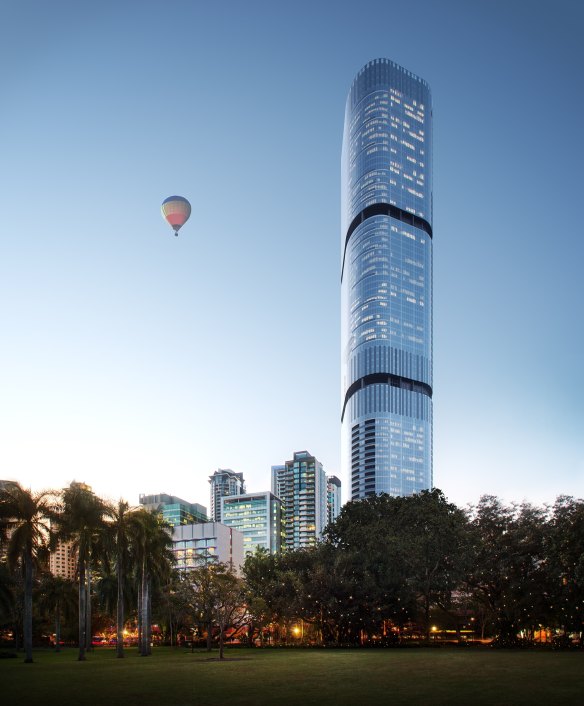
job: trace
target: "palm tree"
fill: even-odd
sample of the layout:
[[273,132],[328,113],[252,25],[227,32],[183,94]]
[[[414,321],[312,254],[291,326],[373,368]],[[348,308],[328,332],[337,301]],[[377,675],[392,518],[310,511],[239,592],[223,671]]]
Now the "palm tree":
[[117,600],[116,620],[117,628],[117,641],[116,654],[118,658],[124,658],[123,633],[125,621],[125,587],[130,558],[130,545],[132,538],[132,531],[135,527],[133,516],[135,510],[131,509],[128,503],[120,499],[116,507],[110,507],[109,514],[111,520],[110,531],[113,536],[113,550],[116,566]]
[[12,617],[15,605],[15,581],[6,563],[0,563],[0,623]]
[[39,605],[40,609],[49,612],[55,620],[55,652],[60,652],[61,624],[61,619],[72,615],[75,607],[75,590],[74,581],[49,574],[43,577],[40,586],[40,596]]
[[61,541],[72,541],[77,554],[79,589],[78,597],[79,603],[79,661],[84,661],[87,645],[91,643],[91,574],[92,560],[99,556],[106,526],[105,519],[107,508],[104,502],[99,498],[85,485],[75,482],[63,491],[61,511],[56,519],[58,528],[57,538]]
[[47,543],[50,530],[48,522],[52,509],[52,504],[49,499],[50,492],[46,491],[37,493],[24,489],[17,483],[9,483],[0,492],[0,513],[1,523],[6,529],[9,536],[7,547],[8,566],[13,569],[20,565],[24,575],[24,605],[23,632],[26,663],[32,663],[32,597],[34,566],[39,553]]
[[141,656],[149,656],[151,652],[151,610],[152,588],[153,581],[163,582],[168,576],[174,560],[174,556],[170,549],[172,541],[168,525],[161,520],[158,513],[140,509],[132,514],[132,529],[134,552],[138,575],[139,640],[140,652]]

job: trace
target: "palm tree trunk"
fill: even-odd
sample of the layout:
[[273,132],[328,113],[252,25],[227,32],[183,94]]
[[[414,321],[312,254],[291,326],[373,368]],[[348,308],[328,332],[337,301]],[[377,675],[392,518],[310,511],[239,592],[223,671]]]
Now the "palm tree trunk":
[[79,650],[78,661],[85,661],[86,631],[86,590],[85,567],[84,563],[80,560],[79,565]]
[[124,597],[123,574],[123,560],[121,556],[121,550],[118,546],[117,571],[117,635],[116,654],[117,658],[123,658],[124,656],[123,640],[124,618]]
[[141,651],[142,639],[142,584],[140,579],[137,588],[137,621],[138,643],[139,651]]
[[147,641],[148,643],[148,609],[149,599],[148,592],[149,586],[145,568],[143,568],[142,577],[142,603],[141,607],[142,625],[140,651],[141,656],[148,656]]
[[55,652],[58,653],[60,652],[61,620],[60,606],[57,603],[55,618]]
[[32,650],[32,594],[33,574],[32,553],[27,550],[24,557],[25,567],[24,608],[23,633],[24,639],[25,658],[24,663],[33,663]]
[[426,641],[429,645],[431,636],[430,619],[430,603],[429,598],[427,593],[424,597],[424,617],[426,636]]
[[219,639],[219,659],[222,660],[224,659],[224,621],[221,617],[219,628],[220,628]]
[[152,655],[152,585],[151,587],[152,582],[149,576],[148,583],[148,600],[147,613],[148,617],[147,626],[147,643],[146,648],[148,656]]
[[92,651],[92,620],[91,597],[91,578],[92,580],[91,562],[88,562],[87,571],[87,583],[86,606],[86,647],[87,651]]
[[211,653],[212,647],[212,624],[210,619],[208,619],[206,624],[207,630],[207,651]]

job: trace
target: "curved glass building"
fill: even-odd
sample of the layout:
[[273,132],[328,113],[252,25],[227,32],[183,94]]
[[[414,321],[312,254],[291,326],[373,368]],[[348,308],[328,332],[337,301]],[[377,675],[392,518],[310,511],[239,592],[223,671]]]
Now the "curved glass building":
[[364,66],[353,81],[346,104],[342,156],[342,287],[342,461],[353,500],[374,494],[407,495],[432,487],[432,114],[430,88],[425,81],[388,59],[377,59]]

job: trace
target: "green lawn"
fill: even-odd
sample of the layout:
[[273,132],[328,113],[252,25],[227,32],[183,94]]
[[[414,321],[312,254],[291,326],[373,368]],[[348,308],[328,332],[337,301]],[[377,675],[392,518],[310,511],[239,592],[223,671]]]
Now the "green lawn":
[[33,664],[23,664],[22,657],[0,660],[0,692],[2,704],[101,706],[226,706],[274,704],[285,706],[296,704],[325,704],[361,706],[366,704],[459,705],[520,706],[524,704],[568,705],[584,703],[584,653],[458,649],[314,650],[285,650],[234,649],[226,652],[226,662],[216,662],[217,653],[191,652],[181,649],[157,648],[150,658],[140,658],[135,650],[129,650],[125,660],[117,660],[113,649],[101,648],[90,654],[84,663],[76,662],[76,650],[66,649],[59,656],[47,651],[35,652]]

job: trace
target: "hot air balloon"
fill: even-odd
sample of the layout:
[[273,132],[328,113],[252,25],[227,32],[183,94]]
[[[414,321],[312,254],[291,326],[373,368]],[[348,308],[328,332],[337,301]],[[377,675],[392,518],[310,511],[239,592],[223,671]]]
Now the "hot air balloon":
[[184,197],[175,195],[167,198],[163,201],[161,208],[162,214],[165,219],[175,231],[175,236],[178,236],[179,229],[184,225],[189,218],[191,213],[191,206],[188,200]]

